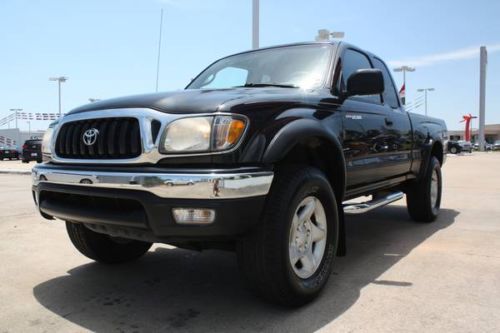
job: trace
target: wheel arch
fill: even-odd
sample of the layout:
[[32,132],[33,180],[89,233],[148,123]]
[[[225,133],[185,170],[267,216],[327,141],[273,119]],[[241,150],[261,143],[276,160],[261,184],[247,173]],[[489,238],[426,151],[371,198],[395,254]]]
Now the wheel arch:
[[443,145],[441,141],[435,141],[432,146],[430,154],[431,157],[436,157],[440,163],[440,165],[443,165],[444,159],[444,149]]
[[442,167],[444,160],[444,148],[443,143],[439,140],[432,140],[422,154],[422,161],[419,173],[418,174],[419,181],[425,174],[430,164],[431,157],[436,157]]
[[346,165],[342,147],[335,133],[325,128],[320,122],[310,119],[300,119],[289,124],[282,128],[271,141],[264,153],[263,158],[263,163],[276,165],[285,164],[306,164],[316,167],[325,173],[334,191],[336,197],[339,202],[342,202],[345,192],[346,180]]

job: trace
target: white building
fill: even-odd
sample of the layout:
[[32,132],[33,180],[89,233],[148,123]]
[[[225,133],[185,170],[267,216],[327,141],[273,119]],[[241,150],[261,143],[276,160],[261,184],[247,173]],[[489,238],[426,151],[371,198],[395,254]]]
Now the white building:
[[42,138],[45,131],[31,131],[31,133],[27,131],[22,131],[16,128],[13,129],[0,129],[0,146],[14,146],[20,149],[26,140],[37,138]]

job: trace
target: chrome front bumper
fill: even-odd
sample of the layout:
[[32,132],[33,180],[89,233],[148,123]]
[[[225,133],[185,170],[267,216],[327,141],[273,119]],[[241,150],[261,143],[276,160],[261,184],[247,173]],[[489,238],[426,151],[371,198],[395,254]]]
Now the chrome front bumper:
[[142,173],[120,172],[90,171],[82,171],[57,167],[45,163],[36,165],[32,170],[32,180],[35,187],[42,182],[66,185],[70,185],[101,188],[144,191],[151,193],[161,198],[193,199],[229,199],[262,196],[268,194],[273,178],[273,171],[252,171],[246,170],[227,172],[171,173]]

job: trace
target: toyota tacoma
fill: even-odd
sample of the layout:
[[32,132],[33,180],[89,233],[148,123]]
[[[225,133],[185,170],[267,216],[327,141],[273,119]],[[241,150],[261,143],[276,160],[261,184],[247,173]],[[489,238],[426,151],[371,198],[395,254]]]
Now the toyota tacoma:
[[149,94],[99,101],[73,109],[49,128],[43,139],[44,163],[33,167],[33,196],[42,217],[64,221],[70,240],[82,254],[100,263],[113,264],[135,260],[145,254],[153,243],[164,243],[193,250],[223,249],[236,251],[242,274],[257,293],[274,302],[292,306],[303,305],[318,296],[330,276],[335,257],[346,253],[345,216],[362,213],[398,200],[405,194],[409,216],[417,222],[433,222],[439,214],[442,189],[442,169],[447,145],[447,130],[444,121],[404,111],[388,67],[380,58],[355,46],[341,42],[295,44],[258,49],[225,57],[209,65],[181,91]]

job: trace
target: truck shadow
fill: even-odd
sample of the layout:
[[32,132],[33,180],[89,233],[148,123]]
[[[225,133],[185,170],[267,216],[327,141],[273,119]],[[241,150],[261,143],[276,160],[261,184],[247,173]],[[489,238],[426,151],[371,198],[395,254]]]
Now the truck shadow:
[[322,296],[310,305],[294,310],[270,305],[258,299],[247,290],[239,274],[234,254],[216,251],[208,251],[200,253],[176,249],[172,250],[157,248],[135,263],[111,267],[92,263],[73,268],[65,275],[46,281],[34,287],[33,292],[39,303],[52,312],[78,325],[95,332],[131,332],[181,330],[192,332],[221,331],[263,331],[312,332],[324,326],[337,318],[357,301],[361,289],[371,283],[398,288],[412,288],[412,281],[379,280],[380,276],[432,235],[452,224],[458,214],[456,210],[443,209],[439,219],[434,224],[418,224],[410,221],[405,207],[392,205],[367,214],[347,218],[348,252],[346,257],[338,258],[329,282]]

